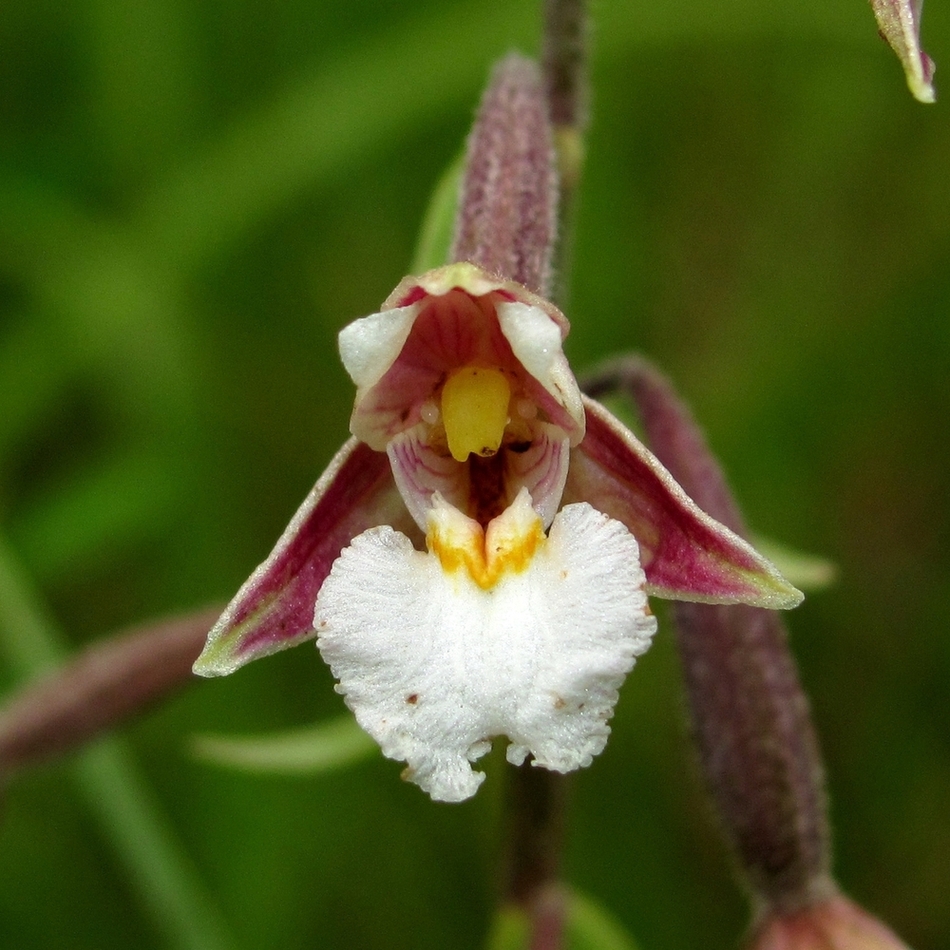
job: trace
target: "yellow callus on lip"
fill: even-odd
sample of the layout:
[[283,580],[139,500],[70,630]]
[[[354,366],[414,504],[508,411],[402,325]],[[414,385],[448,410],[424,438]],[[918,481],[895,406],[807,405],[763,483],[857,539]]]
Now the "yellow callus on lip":
[[454,459],[461,462],[466,461],[471,453],[488,457],[499,450],[508,418],[508,409],[511,393],[508,379],[501,371],[491,368],[469,366],[457,370],[451,374],[444,385],[442,393],[442,414],[449,450]]
[[453,507],[438,496],[430,513],[426,540],[429,551],[439,559],[443,570],[448,574],[465,573],[480,589],[489,590],[506,574],[517,574],[526,570],[546,540],[541,519],[533,509],[527,489],[522,489],[512,504],[485,528]]

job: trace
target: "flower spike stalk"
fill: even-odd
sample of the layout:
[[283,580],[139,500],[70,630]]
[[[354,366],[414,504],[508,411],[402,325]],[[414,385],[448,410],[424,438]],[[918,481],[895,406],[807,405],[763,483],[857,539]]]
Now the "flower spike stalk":
[[584,160],[585,148],[584,139],[588,118],[588,16],[586,0],[543,0],[542,70],[557,161],[559,188],[558,242],[555,252],[555,268],[557,272],[557,300],[564,301],[568,284],[573,248],[576,201]]
[[374,738],[386,756],[407,763],[403,775],[438,800],[461,801],[473,795],[485,776],[471,768],[497,737],[506,737],[508,762],[532,764],[561,774],[588,765],[604,747],[619,688],[657,629],[647,595],[784,608],[797,605],[802,595],[740,537],[699,509],[651,453],[602,407],[582,397],[562,348],[570,323],[548,298],[557,213],[557,174],[543,77],[535,63],[512,54],[494,69],[469,141],[452,263],[401,282],[379,312],[353,322],[339,334],[341,358],[357,389],[350,425],[354,438],[341,449],[264,564],[253,573],[212,631],[194,670],[203,675],[227,674],[254,659],[314,637],[360,726]]
[[[674,603],[673,610],[694,737],[702,770],[744,881],[752,895],[756,919],[750,944],[751,950],[907,950],[886,927],[841,895],[831,875],[830,838],[822,763],[813,724],[782,623],[775,612],[747,606]],[[598,395],[617,388],[632,398],[639,411],[650,444],[680,482],[704,508],[738,533],[745,533],[743,519],[720,470],[685,405],[678,398],[668,381],[646,361],[633,356],[608,364],[585,381],[585,390]]]

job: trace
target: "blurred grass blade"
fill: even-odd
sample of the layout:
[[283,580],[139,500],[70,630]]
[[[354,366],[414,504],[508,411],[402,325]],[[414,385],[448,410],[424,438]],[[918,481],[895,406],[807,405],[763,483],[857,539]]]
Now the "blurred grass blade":
[[0,175],[0,264],[29,291],[33,306],[29,318],[45,328],[51,358],[59,358],[70,372],[86,371],[109,383],[132,409],[148,418],[150,424],[185,432],[201,403],[198,392],[203,373],[199,366],[194,316],[175,277],[156,264],[136,234],[116,220],[92,213],[60,190],[25,176]]
[[204,761],[248,772],[282,774],[319,774],[344,767],[369,757],[377,748],[376,744],[357,724],[354,718],[348,714],[310,727],[266,735],[239,737],[215,735],[198,735],[193,740],[193,753]]
[[432,194],[424,216],[410,272],[417,275],[446,264],[454,237],[455,221],[459,200],[459,193],[465,161],[465,154],[461,152],[442,175]]
[[[226,950],[233,946],[212,895],[206,891],[197,873],[133,763],[124,744],[114,739],[100,742],[80,755],[73,771],[88,808],[96,818],[103,833],[125,865],[143,906],[165,935],[169,946],[186,950]],[[4,540],[0,536],[0,649],[21,679],[29,679],[57,665],[65,657],[64,638],[49,616]]]
[[195,33],[187,5],[180,0],[92,0],[84,5],[84,24],[94,92],[90,96],[98,121],[100,145],[117,171],[136,180],[167,161],[168,152],[180,141],[188,126],[196,104]]
[[17,678],[24,680],[33,678],[54,668],[66,654],[65,640],[46,613],[17,559],[7,547],[6,540],[0,535],[0,650]]
[[165,261],[177,270],[193,271],[206,260],[221,253],[258,222],[288,205],[295,196],[350,169],[361,157],[385,149],[386,142],[453,101],[473,100],[491,59],[491,51],[472,37],[498,37],[497,52],[531,40],[533,24],[532,6],[500,0],[469,0],[444,8],[426,9],[405,18],[403,22],[324,62],[319,70],[285,87],[270,103],[250,114],[156,187],[140,209],[137,224]]
[[499,908],[493,919],[486,943],[486,950],[528,950],[531,936],[531,925],[529,917],[525,910],[518,906],[508,904]]
[[638,945],[613,916],[596,902],[571,888],[568,898],[567,940],[566,945],[567,950],[638,950]]
[[793,585],[807,593],[812,593],[825,589],[837,581],[837,567],[834,562],[820,556],[800,551],[769,538],[755,535],[753,539],[754,546],[777,567],[781,574]]
[[212,896],[199,879],[197,871],[179,843],[132,759],[126,745],[117,739],[98,742],[82,754],[75,766],[75,774],[87,804],[125,865],[141,900],[159,928],[165,933],[170,946],[187,950],[230,950],[234,945]]
[[164,535],[188,485],[185,465],[166,453],[149,450],[104,459],[99,464],[77,473],[66,483],[53,486],[20,513],[10,527],[11,539],[40,578],[58,577],[80,565],[87,571],[112,554],[135,542]]
[[62,357],[53,334],[41,321],[8,312],[3,316],[7,326],[0,335],[0,393],[2,397],[2,411],[0,415],[0,475],[4,474],[4,464],[8,459],[11,448],[50,414],[65,385],[67,374],[67,361]]

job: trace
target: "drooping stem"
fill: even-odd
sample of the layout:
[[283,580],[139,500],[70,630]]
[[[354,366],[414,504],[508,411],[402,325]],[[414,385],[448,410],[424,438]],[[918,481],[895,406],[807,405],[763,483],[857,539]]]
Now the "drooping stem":
[[150,622],[97,641],[45,676],[35,677],[5,702],[0,711],[0,774],[4,775],[75,750],[118,727],[195,679],[190,669],[221,607],[216,605],[186,615]]
[[507,852],[504,898],[522,904],[530,902],[539,889],[559,877],[564,834],[564,814],[567,802],[567,778],[557,773],[533,767],[527,763],[508,772],[507,805],[508,805],[506,843]]
[[516,905],[522,909],[530,921],[530,950],[559,950],[563,931],[566,903],[559,886],[560,872],[564,841],[569,780],[566,776],[526,764],[508,771],[506,793],[505,869],[502,892],[502,905]]

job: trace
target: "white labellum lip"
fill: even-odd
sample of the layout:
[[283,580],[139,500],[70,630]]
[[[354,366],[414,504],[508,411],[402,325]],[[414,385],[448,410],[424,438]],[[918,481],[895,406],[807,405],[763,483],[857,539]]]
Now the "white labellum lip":
[[[492,737],[508,736],[508,760],[520,765],[530,753],[536,765],[564,773],[586,765],[605,745],[619,686],[654,634],[657,623],[648,610],[636,541],[626,528],[584,503],[563,508],[528,560],[513,558],[512,567],[480,585],[463,564],[415,550],[407,538],[385,525],[359,534],[336,562],[318,597],[315,613],[319,649],[339,681],[338,688],[362,727],[379,743],[385,756],[407,762],[406,776],[439,801],[461,801],[473,795],[485,777],[470,764],[489,750]],[[538,527],[527,490],[492,525],[510,538]],[[461,538],[468,519],[445,502],[439,502],[438,518],[459,520]]]

